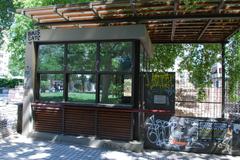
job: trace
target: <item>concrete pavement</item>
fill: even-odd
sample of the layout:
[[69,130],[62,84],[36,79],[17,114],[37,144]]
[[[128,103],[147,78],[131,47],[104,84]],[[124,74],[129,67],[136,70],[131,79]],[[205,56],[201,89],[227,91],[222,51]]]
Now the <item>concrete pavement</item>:
[[61,159],[68,160],[125,160],[171,160],[175,159],[192,160],[204,160],[202,159],[225,160],[230,159],[235,160],[239,160],[240,156],[236,157],[231,156],[227,155],[220,155],[200,154],[180,152],[164,151],[149,151],[149,150],[139,153],[132,152],[128,151],[109,150],[101,148],[93,148],[63,143],[54,143],[47,141],[38,141],[27,138],[20,135],[13,135],[0,140],[0,160],[27,160],[25,159],[33,160],[38,160],[42,159],[51,160],[57,160]]

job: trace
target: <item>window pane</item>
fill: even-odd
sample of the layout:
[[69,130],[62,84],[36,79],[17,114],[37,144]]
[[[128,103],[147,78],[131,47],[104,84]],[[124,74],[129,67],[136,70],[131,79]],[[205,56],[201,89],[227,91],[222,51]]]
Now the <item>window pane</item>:
[[40,95],[39,99],[41,100],[48,101],[62,101],[63,99],[63,75],[61,74],[41,74],[40,77]]
[[68,99],[69,101],[78,102],[84,102],[88,103],[90,102],[94,103],[96,100],[96,88],[95,90],[96,84],[96,80],[95,75],[91,74],[75,74],[69,76],[68,93]]
[[68,70],[75,71],[93,71],[95,70],[96,58],[96,44],[94,43],[83,43],[79,44],[69,44],[68,49],[69,50],[68,57]]
[[127,104],[131,103],[132,91],[132,79],[130,75],[113,75],[105,74],[100,76],[100,101],[101,103],[120,104]]
[[39,48],[38,66],[38,69],[42,71],[56,71],[63,70],[63,66],[64,60],[63,62],[64,56],[64,45],[58,44],[53,44],[49,45],[40,45]]
[[100,44],[100,70],[103,71],[131,71],[132,67],[132,42],[105,42]]

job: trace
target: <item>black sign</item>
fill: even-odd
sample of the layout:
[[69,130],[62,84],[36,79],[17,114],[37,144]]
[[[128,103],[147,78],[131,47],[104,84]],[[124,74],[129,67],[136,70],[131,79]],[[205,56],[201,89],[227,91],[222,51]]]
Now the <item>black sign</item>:
[[29,31],[27,35],[28,35],[27,38],[28,38],[28,42],[36,41],[40,40],[40,30],[32,30],[34,31]]
[[175,73],[173,72],[169,73],[147,72],[145,73],[144,74],[144,93],[145,109],[163,109],[174,110],[175,102]]

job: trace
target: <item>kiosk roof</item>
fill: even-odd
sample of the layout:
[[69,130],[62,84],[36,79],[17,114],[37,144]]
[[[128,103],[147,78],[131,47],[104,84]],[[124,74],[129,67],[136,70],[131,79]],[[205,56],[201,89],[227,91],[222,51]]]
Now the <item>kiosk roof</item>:
[[224,43],[234,34],[240,29],[240,0],[205,0],[202,2],[197,2],[187,5],[180,0],[115,0],[113,1],[106,1],[85,3],[64,5],[46,6],[48,7],[21,9],[17,10],[18,13],[21,13],[35,20],[37,25],[44,26],[50,28],[85,28],[103,26],[119,26],[137,24],[145,24],[150,36],[152,42],[155,43]]

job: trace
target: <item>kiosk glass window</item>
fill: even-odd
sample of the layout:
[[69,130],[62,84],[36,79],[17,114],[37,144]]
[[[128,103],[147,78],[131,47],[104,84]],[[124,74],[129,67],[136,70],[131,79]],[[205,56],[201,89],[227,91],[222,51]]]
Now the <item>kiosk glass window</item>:
[[79,43],[75,44],[69,44],[68,47],[68,60],[67,58],[68,64],[68,70],[71,71],[93,71],[95,70],[96,58],[96,50],[97,46],[96,43]]
[[133,84],[132,80],[133,68],[133,60],[134,42],[130,41],[117,41],[111,42],[107,41],[101,42],[75,42],[73,43],[69,42],[57,44],[40,44],[38,49],[37,76],[36,88],[38,93],[36,96],[37,100],[46,101],[64,101],[84,103],[122,104],[132,104],[133,101],[132,96],[132,88]]
[[104,42],[100,44],[100,71],[123,71],[127,72],[132,70],[132,43],[130,42]]
[[69,76],[68,91],[68,101],[74,102],[78,102],[95,103],[96,101],[96,79],[95,75],[91,74],[73,74]]
[[64,69],[63,67],[64,61],[64,45],[60,44],[48,44],[46,45],[41,45],[39,46],[39,50],[38,55],[39,53],[38,60],[38,70],[43,71],[60,71]]
[[39,99],[45,101],[63,101],[63,75],[61,74],[41,74],[40,77],[40,86],[39,95],[40,95]]
[[132,79],[131,75],[112,74],[105,74],[100,76],[100,101],[101,103],[114,104],[129,104],[131,103],[132,91]]

